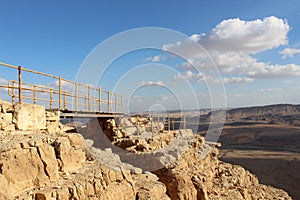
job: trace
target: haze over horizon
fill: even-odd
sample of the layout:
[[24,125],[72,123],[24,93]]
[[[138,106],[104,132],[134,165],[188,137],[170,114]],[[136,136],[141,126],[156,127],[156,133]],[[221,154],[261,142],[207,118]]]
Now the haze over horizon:
[[[241,2],[236,0],[231,2],[209,1],[202,2],[196,1],[179,2],[169,1],[153,1],[149,2],[133,1],[128,2],[120,1],[97,1],[81,2],[77,1],[47,2],[25,1],[27,2],[7,1],[1,3],[0,24],[2,30],[0,36],[0,61],[61,76],[74,81],[83,62],[97,45],[114,35],[134,28],[153,27],[159,27],[173,30],[187,35],[188,40],[161,41],[161,49],[141,49],[122,55],[111,63],[97,84],[106,89],[113,90],[125,95],[128,109],[132,111],[151,110],[165,110],[211,108],[211,92],[218,93],[224,84],[227,98],[226,105],[232,108],[286,103],[291,104],[300,104],[300,25],[298,21],[300,14],[300,2],[295,0],[283,1],[263,1],[257,2],[249,1]],[[0,83],[6,83],[9,78],[16,78],[4,70],[0,72]],[[205,50],[206,55],[194,49],[190,41],[200,44]],[[222,81],[209,72],[216,66],[222,76]],[[220,107],[225,102],[219,102],[216,94],[214,108]],[[175,51],[187,55],[184,59],[169,52]],[[112,48],[107,49],[107,53],[116,50]],[[99,67],[103,58],[99,57]],[[89,84],[89,74],[85,78]]]

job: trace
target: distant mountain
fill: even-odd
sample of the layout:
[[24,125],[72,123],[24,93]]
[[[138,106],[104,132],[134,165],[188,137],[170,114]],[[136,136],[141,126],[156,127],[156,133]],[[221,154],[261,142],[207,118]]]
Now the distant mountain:
[[278,105],[259,106],[251,107],[247,107],[231,109],[227,111],[227,116],[230,117],[241,117],[239,118],[247,117],[253,115],[269,115],[267,114],[276,115],[293,115],[300,114],[300,105],[284,104],[276,104]]
[[297,127],[300,123],[300,105],[284,104],[278,104],[276,105],[260,106],[240,108],[231,109],[226,112],[226,123],[250,123],[248,122],[263,123],[282,124],[297,125]]

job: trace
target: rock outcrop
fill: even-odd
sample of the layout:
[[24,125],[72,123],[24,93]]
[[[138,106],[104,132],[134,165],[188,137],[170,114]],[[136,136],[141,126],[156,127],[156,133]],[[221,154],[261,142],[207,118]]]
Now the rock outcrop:
[[0,99],[0,130],[7,131],[14,131],[15,129],[15,124],[13,124],[13,110],[12,105],[8,102],[4,101]]
[[14,106],[13,119],[14,124],[15,122],[16,129],[21,130],[42,130],[46,128],[45,112],[45,108],[44,106],[34,105],[25,103],[19,104],[21,103],[16,103]]
[[83,142],[82,136],[77,134],[63,134],[59,136],[50,136],[45,133],[29,132],[20,131],[10,135],[1,134],[0,173],[0,195],[1,199],[65,199],[113,199],[117,200],[122,199],[148,199],[148,197],[159,199],[169,199],[166,193],[166,187],[160,182],[156,176],[150,173],[148,174],[136,173],[132,174],[130,170],[121,169],[117,170],[109,168],[91,157],[86,151]]
[[[141,127],[137,127],[138,131],[131,134],[124,133],[118,134],[121,128],[117,126],[114,120],[107,121],[103,119],[90,121],[83,134],[90,136],[88,140],[80,134],[74,133],[64,133],[65,127],[59,123],[57,113],[48,113],[44,112],[45,124],[32,131],[33,126],[29,125],[23,131],[18,125],[19,130],[5,130],[6,124],[17,125],[12,122],[15,109],[22,110],[23,108],[11,107],[6,103],[0,102],[1,119],[0,142],[0,199],[26,199],[30,200],[77,199],[101,199],[120,200],[124,199],[159,200],[177,199],[181,200],[208,199],[291,199],[285,191],[260,184],[257,178],[242,167],[219,161],[217,143],[206,142],[203,136],[193,134],[190,130],[180,130],[168,132],[160,130],[149,139],[140,132]],[[114,145],[126,138],[127,142],[133,145],[123,148],[123,152],[130,151],[134,155],[140,155],[139,159],[153,152],[162,167],[148,172],[122,160],[121,155],[114,153]],[[89,135],[96,129],[101,127],[104,131],[102,141],[106,136],[110,139],[105,142],[110,148],[95,148],[99,139],[99,135]],[[142,120],[135,122],[124,119],[122,123],[129,125],[136,124],[144,126],[144,132],[153,131],[153,127],[149,125],[149,120]],[[152,161],[147,165],[155,165]],[[18,116],[18,121],[24,118]]]
[[203,149],[206,145],[203,137],[197,135],[192,145],[181,157],[178,161],[176,166],[168,167],[153,172],[159,177],[159,180],[165,184],[167,188],[167,194],[172,199],[184,200],[189,199],[189,200],[198,199],[202,200],[213,199],[217,200],[224,199],[280,199],[291,199],[285,191],[260,184],[257,178],[249,172],[240,166],[229,164],[218,160],[218,149],[214,147],[207,147],[212,148],[209,154],[204,157],[201,156]]

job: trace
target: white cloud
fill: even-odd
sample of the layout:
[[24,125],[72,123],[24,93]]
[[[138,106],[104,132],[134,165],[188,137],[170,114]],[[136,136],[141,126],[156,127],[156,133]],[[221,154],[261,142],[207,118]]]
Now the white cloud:
[[8,82],[9,81],[5,79],[0,77],[0,84],[7,84]]
[[[243,76],[255,79],[270,78],[284,78],[300,76],[300,66],[293,64],[280,65],[278,64],[272,65],[268,63],[258,61],[256,59],[245,53],[239,52],[223,52],[219,53],[210,55],[214,61],[212,64],[210,61],[206,61],[201,58],[199,59],[189,59],[189,62],[183,63],[181,67],[185,70],[189,71],[195,67],[202,72],[212,68],[214,66],[211,66],[215,63],[218,68],[222,73],[224,75]],[[179,76],[178,81],[180,77],[187,78],[189,76]]]
[[256,78],[280,78],[289,77],[300,76],[300,66],[298,65],[293,64],[281,65],[267,65],[266,63],[264,66],[262,62],[262,66],[256,68],[256,70],[251,70],[253,71],[248,72],[248,76]]
[[155,102],[158,103],[165,103],[176,102],[176,97],[175,99],[174,95],[162,95],[158,97]]
[[279,53],[282,55],[282,59],[286,59],[288,57],[294,57],[294,55],[299,54],[300,56],[300,49],[290,48],[286,48]]
[[[233,83],[250,82],[255,79],[270,78],[279,78],[300,76],[300,66],[295,64],[288,64],[284,65],[276,64],[272,64],[260,61],[252,56],[263,51],[275,48],[281,45],[286,45],[288,42],[287,34],[290,28],[286,20],[272,16],[267,17],[262,20],[245,21],[238,18],[225,20],[216,25],[211,31],[205,34],[195,34],[189,37],[186,41],[178,42],[174,44],[170,44],[162,46],[166,50],[175,51],[189,56],[187,61],[180,66],[188,73],[196,68],[203,73],[215,67],[217,67],[225,77],[229,75],[237,78],[224,78],[224,83]],[[287,48],[281,52],[284,58],[288,56],[293,56],[300,53],[300,49],[291,49]],[[175,80],[188,80],[195,79],[195,77],[185,73],[176,75]],[[208,51],[209,57],[204,50],[198,53],[194,45],[200,44]],[[212,79],[216,83],[220,83],[216,80]]]
[[130,103],[142,103],[143,101],[143,97],[141,96],[134,96],[130,99]]
[[141,84],[143,86],[165,86],[165,84],[161,81],[160,80],[155,82],[151,81],[142,81]]
[[290,80],[285,80],[287,81],[281,81],[284,83],[289,84],[294,82]]
[[167,59],[166,55],[157,55],[155,56],[147,57],[145,60],[148,62],[159,62]]
[[290,28],[288,24],[285,20],[272,16],[266,18],[262,20],[259,19],[251,21],[245,21],[238,18],[225,20],[220,23],[208,34],[204,36],[199,38],[199,43],[203,45],[206,49],[211,50],[211,49],[215,50],[238,51],[249,52],[253,53],[271,49],[278,46],[287,44],[288,40],[287,38],[287,34]]
[[210,32],[206,34],[196,34],[192,35],[189,39],[183,42],[177,42],[176,44],[172,44],[164,45],[162,49],[174,51],[180,50],[190,54],[191,58],[195,56],[196,52],[193,52],[193,45],[195,41],[202,45],[207,51],[240,51],[250,53],[255,53],[274,48],[288,43],[287,34],[290,28],[288,24],[285,20],[272,16],[264,18],[263,20],[258,19],[251,21],[245,21],[238,18],[225,20],[221,22]]
[[254,80],[253,78],[245,77],[238,77],[226,78],[227,77],[223,78],[225,84],[238,83],[244,83],[253,82]]
[[[67,92],[74,92],[75,94],[75,84],[68,82],[64,81],[60,82],[62,83],[62,90],[66,91]],[[52,89],[58,90],[59,88],[59,80],[56,80],[52,82],[45,85],[40,85],[43,87],[54,88]],[[78,92],[81,94],[86,94],[87,92],[87,86],[90,86],[92,88],[98,88],[95,86],[90,84],[86,84],[86,87],[79,85],[78,88]],[[95,91],[91,89],[92,93],[93,92]]]
[[279,92],[283,90],[280,88],[268,88],[266,89],[262,89],[259,91],[264,92]]
[[[229,78],[225,77],[223,79],[223,83],[226,84],[231,84],[242,83],[246,83],[253,82],[254,80],[253,78],[245,77],[233,77]],[[216,79],[212,82],[215,84],[221,84],[221,81],[217,79]]]
[[[68,92],[74,91],[72,90],[75,89],[74,86],[74,84],[67,82],[63,81],[61,82],[62,84],[62,89]],[[46,87],[55,88],[55,89],[59,88],[59,80],[54,80],[56,81],[47,84]]]
[[243,97],[244,95],[245,94],[235,93],[234,94],[230,94],[226,96],[228,97]]
[[[8,80],[5,79],[0,77],[0,84],[5,85],[7,85],[8,84]],[[4,92],[3,91],[7,92],[7,88],[4,88],[0,87],[0,92]]]
[[199,73],[194,73],[191,71],[187,70],[184,74],[180,73],[179,73],[175,75],[174,74],[173,80],[177,81],[178,80],[196,80],[200,81],[203,80],[203,76],[202,73],[198,72]]

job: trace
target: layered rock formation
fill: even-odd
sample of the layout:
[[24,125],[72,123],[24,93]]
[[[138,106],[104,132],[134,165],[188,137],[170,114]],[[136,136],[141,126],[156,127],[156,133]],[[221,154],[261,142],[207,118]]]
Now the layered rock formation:
[[213,147],[209,154],[204,157],[201,156],[203,149],[206,145],[203,137],[197,135],[191,146],[181,157],[178,161],[177,165],[173,167],[167,167],[154,172],[166,186],[168,196],[172,199],[178,199],[182,200],[187,199],[204,199],[215,199],[213,200],[225,199],[291,199],[285,191],[260,184],[256,177],[240,166],[234,165],[220,161],[218,158],[218,149]]
[[[125,138],[135,144],[126,150],[142,155],[153,152],[159,155],[158,160],[164,165],[151,173],[127,163],[123,163],[118,155],[114,153],[114,149],[110,148],[103,149],[95,148],[97,141],[88,140],[84,139],[82,135],[74,133],[64,133],[61,125],[57,120],[57,114],[45,113],[45,125],[44,129],[34,130],[13,130],[16,126],[11,130],[0,129],[0,199],[36,199],[40,200],[65,199],[109,199],[113,200],[128,199],[208,199],[292,199],[284,191],[260,184],[256,177],[241,167],[218,161],[218,151],[214,144],[206,142],[202,136],[194,135],[189,130],[181,130],[168,133],[168,137],[158,137],[159,145],[151,146],[155,143],[147,142],[148,138],[142,138],[136,143],[135,134],[141,135],[141,132],[132,134],[129,138],[125,131],[122,135],[114,134],[119,130],[112,127],[113,121],[100,120],[106,133],[115,144]],[[9,122],[8,116],[6,122],[1,117],[1,127],[7,123],[15,126],[16,122]],[[0,102],[1,115],[8,113],[3,111],[4,103]],[[88,126],[84,133],[88,134],[93,128]],[[88,124],[96,126],[98,121],[94,121]],[[158,136],[165,131],[157,131]],[[149,127],[145,121],[145,130]],[[145,141],[144,148],[139,147]],[[164,159],[173,161],[164,163]],[[12,116],[13,120],[14,110],[11,110]]]
[[0,98],[0,130],[7,131],[11,131],[15,130],[15,125],[13,123],[13,108],[11,104],[5,101],[2,101]]

